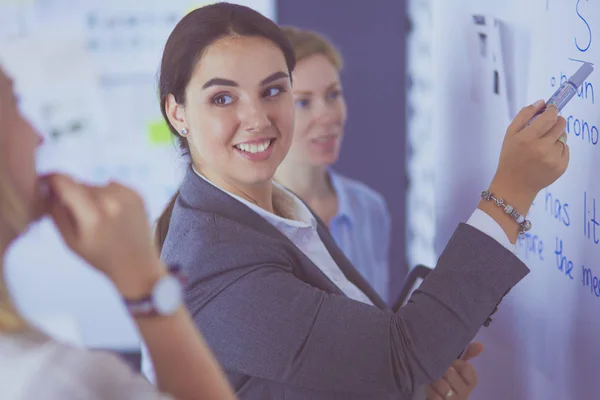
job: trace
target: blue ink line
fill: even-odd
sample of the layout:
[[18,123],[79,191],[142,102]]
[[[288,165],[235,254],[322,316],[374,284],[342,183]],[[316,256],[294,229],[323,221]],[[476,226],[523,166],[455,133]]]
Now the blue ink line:
[[586,61],[573,58],[568,58],[569,60],[577,62],[591,64],[589,65],[593,65],[595,64],[587,61]]
[[589,39],[587,46],[583,48],[579,46],[577,39],[577,37],[574,38],[575,45],[577,49],[581,52],[585,52],[588,51],[591,45],[592,41],[592,31],[590,26],[586,19],[583,17],[579,11],[579,5],[581,0],[577,0],[575,7],[575,9],[576,13],[586,26],[588,31]]

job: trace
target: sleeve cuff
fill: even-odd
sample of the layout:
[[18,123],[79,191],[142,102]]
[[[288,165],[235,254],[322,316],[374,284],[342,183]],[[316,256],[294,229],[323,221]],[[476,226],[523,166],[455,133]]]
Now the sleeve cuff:
[[511,243],[508,237],[504,231],[500,226],[493,218],[483,211],[479,209],[475,209],[475,210],[467,222],[467,224],[477,229],[483,233],[494,239],[501,244],[501,245],[514,254],[516,253],[516,245]]

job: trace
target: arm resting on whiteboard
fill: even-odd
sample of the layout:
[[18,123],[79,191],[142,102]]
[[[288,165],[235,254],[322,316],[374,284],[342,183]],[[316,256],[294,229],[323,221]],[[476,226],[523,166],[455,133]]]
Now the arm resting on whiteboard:
[[515,245],[511,243],[506,233],[498,223],[489,215],[477,208],[466,223],[468,224],[484,233],[497,241],[508,250],[515,253],[516,249]]

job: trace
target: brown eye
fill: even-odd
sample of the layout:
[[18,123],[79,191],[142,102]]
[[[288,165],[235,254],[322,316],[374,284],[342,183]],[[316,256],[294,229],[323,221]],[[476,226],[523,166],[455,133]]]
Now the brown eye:
[[275,86],[277,87],[273,87],[269,88],[263,92],[263,96],[266,97],[274,97],[284,92],[283,88],[279,87]]
[[231,104],[233,101],[233,100],[232,96],[228,95],[218,95],[213,98],[213,102],[215,105],[219,105],[222,106]]

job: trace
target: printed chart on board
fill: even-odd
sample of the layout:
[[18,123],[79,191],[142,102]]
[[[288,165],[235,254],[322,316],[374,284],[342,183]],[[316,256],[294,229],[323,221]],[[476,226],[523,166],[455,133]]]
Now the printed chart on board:
[[[145,199],[149,218],[154,220],[177,189],[182,177],[185,160],[181,157],[161,116],[156,84],[162,50],[169,34],[181,18],[190,11],[215,1],[196,0],[151,1],[121,0],[96,1],[86,0],[0,0],[0,64],[14,79],[22,111],[43,135],[46,143],[38,150],[38,169],[40,173],[55,171],[68,173],[83,181],[97,183],[115,180],[136,189]],[[8,257],[7,271],[9,286],[25,315],[56,337],[91,347],[131,350],[139,346],[137,334],[112,286],[101,276],[67,251],[50,222],[44,219],[14,246]],[[250,6],[273,20],[275,12],[273,0],[241,0],[234,2]]]

